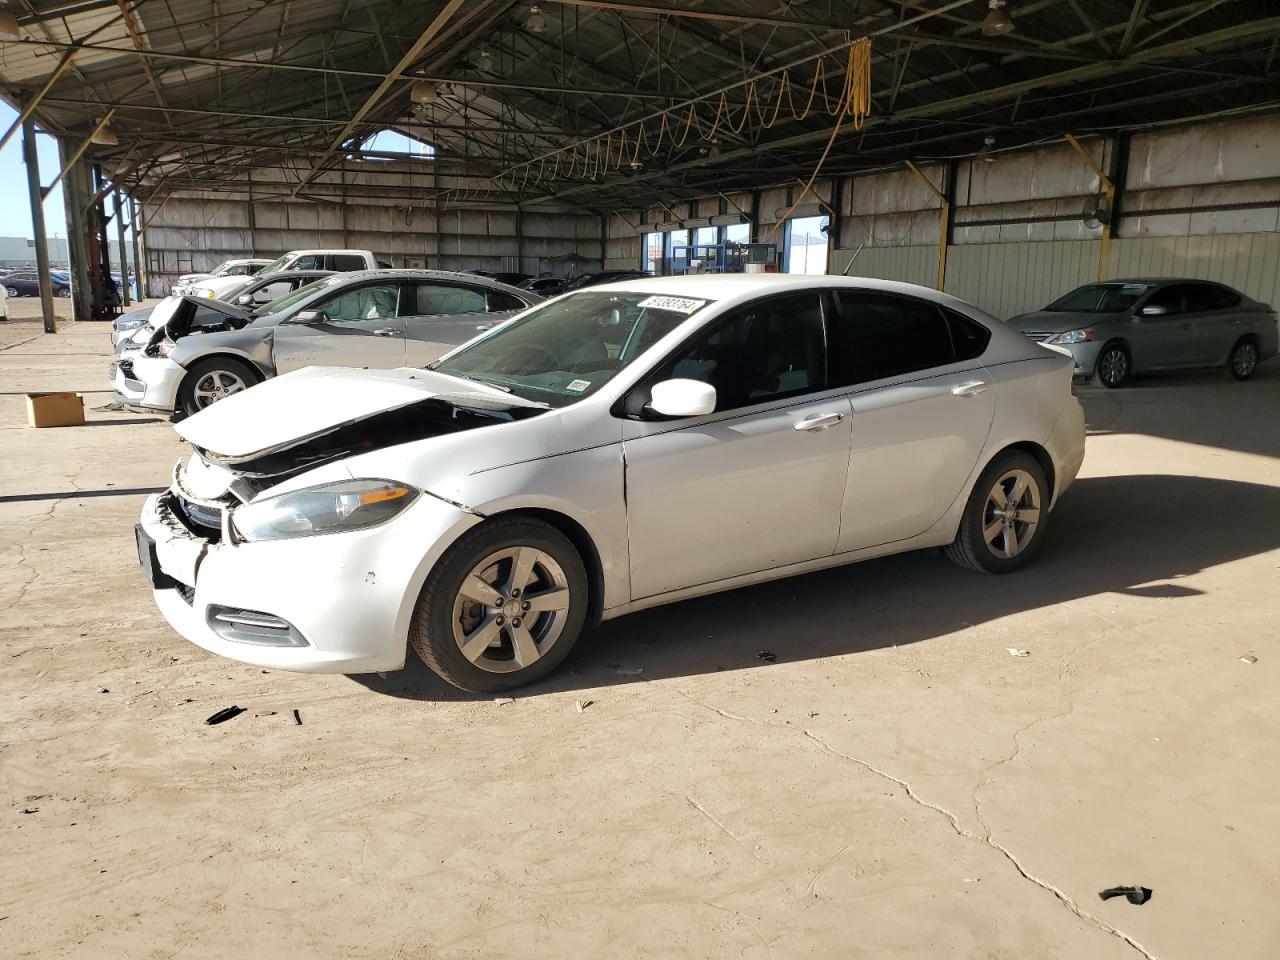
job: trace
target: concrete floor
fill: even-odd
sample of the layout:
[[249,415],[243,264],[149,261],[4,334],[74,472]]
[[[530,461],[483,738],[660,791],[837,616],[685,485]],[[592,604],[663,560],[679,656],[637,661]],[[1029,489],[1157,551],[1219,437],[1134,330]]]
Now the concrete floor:
[[[10,957],[342,957],[357,958],[701,957],[1266,958],[1280,956],[1280,649],[1280,364],[1269,363],[1249,385],[1212,373],[1151,380],[1111,393],[1082,388],[1092,432],[1083,477],[1061,504],[1039,564],[1007,579],[967,574],[930,553],[893,558],[646,612],[608,625],[581,647],[560,676],[505,705],[457,693],[419,667],[381,679],[284,675],[214,658],[178,639],[159,618],[136,568],[131,527],[142,500],[184,452],[166,421],[106,410],[107,328],[85,323],[27,341],[19,323],[0,327],[0,549],[0,684],[4,883],[0,887],[0,939]],[[91,424],[38,432],[25,427],[22,393],[50,389],[84,390]],[[1100,889],[1137,883],[1155,890],[1145,907],[1097,897]],[[216,728],[201,721],[231,703],[249,711]]]

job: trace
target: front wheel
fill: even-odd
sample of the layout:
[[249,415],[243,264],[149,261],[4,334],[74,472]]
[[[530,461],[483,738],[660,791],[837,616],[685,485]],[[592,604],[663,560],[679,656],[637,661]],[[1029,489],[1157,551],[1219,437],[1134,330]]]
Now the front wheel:
[[227,396],[240,392],[259,382],[263,378],[246,363],[230,358],[214,357],[194,364],[180,386],[177,399],[177,407],[185,416],[190,416]]
[[19,296],[19,292],[16,287],[8,286],[6,289],[7,295],[10,297],[15,297]]
[[1039,463],[1027,453],[1011,450],[999,455],[984,471],[975,485],[964,510],[955,539],[945,550],[949,558],[960,565],[980,572],[1005,573],[1020,569],[1030,561],[1041,545],[1047,524],[1049,491],[1044,472]]
[[1249,379],[1255,371],[1258,364],[1258,352],[1256,344],[1251,340],[1246,339],[1238,342],[1234,347],[1228,361],[1228,368],[1232,377],[1236,380],[1241,381]]
[[1129,380],[1131,372],[1131,362],[1128,352],[1120,343],[1107,344],[1099,354],[1096,363],[1094,377],[1097,383],[1105,387],[1112,388],[1120,387]]
[[554,527],[540,520],[518,516],[491,521],[464,534],[442,557],[423,585],[410,630],[409,642],[422,661],[451,685],[473,692],[500,692],[532,683],[550,674],[568,655],[582,631],[588,607],[588,588],[584,562],[571,542]]
[[64,287],[60,287],[54,290],[54,296],[60,298],[65,298],[70,296],[70,292],[69,288]]

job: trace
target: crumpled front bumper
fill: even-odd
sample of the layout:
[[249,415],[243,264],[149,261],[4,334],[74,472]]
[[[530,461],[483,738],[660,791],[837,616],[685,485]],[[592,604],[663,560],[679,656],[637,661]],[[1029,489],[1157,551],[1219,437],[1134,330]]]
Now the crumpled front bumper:
[[144,356],[140,351],[130,351],[109,365],[109,373],[114,391],[123,403],[151,410],[172,412],[176,409],[178,389],[187,371],[174,361],[161,357],[153,358]]
[[[143,507],[140,526],[154,541],[160,571],[177,585],[153,589],[154,600],[167,621],[183,637],[213,653],[268,668],[316,673],[360,673],[400,669],[404,665],[409,622],[427,572],[457,535],[481,519],[448,503],[425,494],[391,522],[366,530],[274,541],[246,543],[212,542],[197,535],[178,516],[173,492],[151,495]],[[260,613],[285,620],[306,643],[300,646],[265,645],[229,639],[214,617],[227,609]]]

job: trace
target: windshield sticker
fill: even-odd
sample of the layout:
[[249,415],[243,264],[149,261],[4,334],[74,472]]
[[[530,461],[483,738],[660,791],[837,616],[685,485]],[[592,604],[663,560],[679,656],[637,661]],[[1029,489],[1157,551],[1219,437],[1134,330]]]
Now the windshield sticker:
[[638,309],[659,309],[687,314],[691,314],[703,306],[707,301],[701,300],[667,296],[655,296],[649,297],[637,304]]
[[566,388],[567,391],[576,392],[582,392],[586,390],[590,387],[590,381],[580,379],[576,379],[569,383]]

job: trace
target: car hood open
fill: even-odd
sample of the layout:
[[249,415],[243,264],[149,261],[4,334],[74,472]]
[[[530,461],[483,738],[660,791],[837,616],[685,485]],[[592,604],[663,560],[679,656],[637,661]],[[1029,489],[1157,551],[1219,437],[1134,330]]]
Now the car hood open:
[[474,410],[543,410],[545,405],[508,394],[495,388],[422,369],[371,370],[333,367],[309,367],[274,378],[212,405],[175,425],[178,434],[215,460],[232,463],[252,459],[301,444],[345,426],[424,401],[435,400]]

